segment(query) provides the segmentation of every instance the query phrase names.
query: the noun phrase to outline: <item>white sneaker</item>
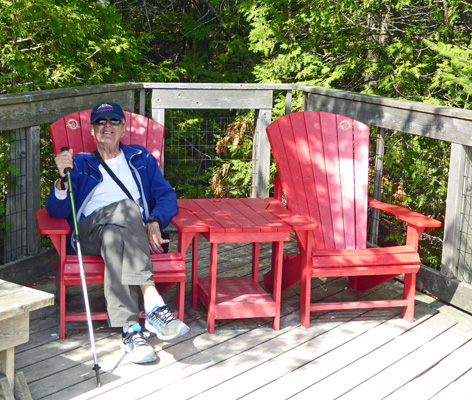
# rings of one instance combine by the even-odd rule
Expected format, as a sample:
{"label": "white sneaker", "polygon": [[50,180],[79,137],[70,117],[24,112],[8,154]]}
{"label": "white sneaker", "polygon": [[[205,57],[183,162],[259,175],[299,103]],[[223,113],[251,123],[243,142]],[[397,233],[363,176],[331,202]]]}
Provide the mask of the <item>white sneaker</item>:
{"label": "white sneaker", "polygon": [[176,318],[167,305],[160,307],[156,307],[150,312],[146,314],[145,328],[149,331],[155,333],[160,340],[167,341],[173,340],[185,334],[189,331],[189,327],[183,322]]}
{"label": "white sneaker", "polygon": [[125,352],[129,354],[133,363],[139,364],[153,362],[157,360],[157,357],[155,353],[154,349],[147,341],[143,334],[139,325],[133,325],[128,333],[123,334],[123,341],[121,347]]}

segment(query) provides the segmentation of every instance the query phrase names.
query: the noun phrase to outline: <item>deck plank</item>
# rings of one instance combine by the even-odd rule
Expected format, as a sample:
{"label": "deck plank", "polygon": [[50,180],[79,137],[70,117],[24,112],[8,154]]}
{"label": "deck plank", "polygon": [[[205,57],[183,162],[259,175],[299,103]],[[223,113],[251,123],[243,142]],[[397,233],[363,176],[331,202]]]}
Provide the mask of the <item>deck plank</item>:
{"label": "deck plank", "polygon": [[383,398],[396,391],[400,387],[407,384],[424,373],[439,362],[450,353],[454,351],[472,338],[472,331],[468,328],[461,324],[457,324],[434,338],[400,360],[382,371],[343,396],[339,399],[356,399],[360,398],[369,399],[374,399]]}
{"label": "deck plank", "polygon": [[454,381],[444,389],[436,395],[431,398],[433,400],[442,400],[459,399],[466,394],[470,393],[470,382],[472,382],[472,369],[463,375],[458,379]]}
{"label": "deck plank", "polygon": [[[316,383],[293,398],[304,399],[312,398],[313,394],[315,393],[325,399],[337,398],[379,373],[420,347],[425,343],[454,326],[456,322],[441,314],[438,314],[419,325],[392,340],[383,346],[377,349],[366,349],[366,355],[355,362],[348,365],[325,379]],[[327,361],[320,358],[319,362],[322,364]],[[377,399],[382,397],[374,391]]]}
{"label": "deck plank", "polygon": [[[201,392],[195,399],[216,398],[224,398],[226,393],[232,393],[235,397],[244,396],[248,391],[257,390],[262,386],[267,385],[273,380],[290,373],[295,369],[300,368],[318,354],[330,351],[350,341],[354,336],[363,334],[370,324],[351,322],[351,330],[340,333],[339,327],[345,324],[333,321],[327,321],[326,323],[318,324],[317,329],[312,329],[313,333],[319,333],[314,336],[310,335],[309,341],[306,332],[300,332],[301,328],[297,328],[288,335],[284,335],[283,341],[270,341],[259,347],[207,370],[191,377],[191,381],[187,382],[185,386],[192,384]],[[336,335],[337,342],[331,342],[327,339],[332,335]],[[165,394],[174,389],[170,387],[158,394]],[[293,349],[293,342],[302,343]],[[274,394],[276,399],[280,392]]]}
{"label": "deck plank", "polygon": [[[234,328],[227,331],[217,328],[215,335],[209,335],[206,331],[205,320],[201,318],[196,321],[188,322],[191,330],[189,335],[181,339],[181,343],[174,343],[168,344],[160,342],[155,339],[151,339],[159,358],[159,363],[152,371],[159,375],[158,379],[153,377],[152,373],[148,371],[141,377],[142,371],[132,365],[129,372],[123,372],[127,361],[125,357],[121,361],[104,359],[102,352],[98,350],[99,363],[102,368],[102,372],[111,371],[111,368],[119,369],[122,377],[119,382],[114,382],[114,376],[102,375],[101,379],[103,383],[107,383],[106,390],[111,392],[110,398],[115,397],[123,391],[123,387],[126,383],[126,391],[133,387],[136,397],[141,389],[150,390],[142,381],[152,381],[157,380],[170,383],[180,375],[184,378],[186,373],[191,374],[196,372],[180,366],[174,366],[179,372],[169,369],[176,361],[181,363],[195,365],[196,371],[204,367],[209,356],[212,361],[215,354],[219,357],[216,361],[229,357],[227,347],[232,348],[231,338],[235,337],[246,346],[249,339],[240,338],[244,333],[253,331],[252,335],[261,336],[261,340],[266,340],[265,336],[268,332],[272,335],[280,334],[271,329],[265,328],[265,333],[261,330],[264,328],[255,323],[243,324],[233,323]],[[76,391],[81,392],[86,386],[89,390],[95,383],[94,377],[90,368],[86,374],[82,371],[76,381],[65,380],[56,381],[52,375],[51,382],[44,381],[47,387],[54,386],[57,393],[48,398],[54,399],[68,396]],[[289,330],[298,325],[298,309],[297,304],[282,317],[282,325],[287,325]],[[337,282],[334,281],[326,291],[321,290],[319,296],[336,295],[342,289]],[[116,349],[110,352],[122,356],[119,346],[119,334],[115,339]],[[164,373],[170,373],[169,380],[161,379]],[[265,325],[270,325],[271,318],[260,320],[265,321]],[[168,351],[179,356],[169,358]],[[101,347],[101,343],[97,342],[97,350]],[[85,375],[89,381],[81,381]],[[242,328],[237,326],[247,325],[249,328]],[[100,398],[109,398],[104,393]],[[217,327],[225,327],[224,322]],[[235,349],[239,349],[240,345],[236,345]],[[100,393],[105,390],[97,389]],[[67,354],[68,357],[75,357],[72,355]],[[138,382],[131,382],[139,378]],[[162,368],[167,368],[163,373]],[[32,393],[35,388],[33,383]],[[226,321],[226,325],[232,324]]]}
{"label": "deck plank", "polygon": [[[336,329],[320,337],[322,343],[313,343],[312,346],[317,346],[321,348],[315,352],[303,344],[300,350],[305,353],[302,357],[303,362],[298,365],[289,360],[286,361],[282,359],[274,369],[278,371],[266,385],[243,397],[245,400],[267,398],[288,398],[295,395],[315,382],[320,381],[341,370],[346,366],[361,358],[369,351],[379,348],[414,326],[423,322],[432,316],[431,309],[420,305],[416,308],[421,317],[415,321],[413,325],[407,323],[401,319],[393,317],[385,322],[383,318],[378,319],[379,310],[373,310],[364,314],[362,319],[358,319],[344,323]],[[350,341],[341,341],[342,337],[346,335],[345,331],[356,333]],[[281,367],[286,364],[291,367],[286,371],[287,367]],[[341,383],[337,381],[336,386]]]}
{"label": "deck plank", "polygon": [[[469,386],[472,372],[472,317],[421,293],[416,294],[415,322],[409,324],[401,318],[400,309],[350,310],[312,313],[310,328],[305,330],[299,323],[299,286],[294,287],[283,293],[280,331],[273,331],[270,318],[239,320],[217,320],[213,336],[206,332],[206,312],[200,303],[196,311],[190,307],[190,275],[191,261],[189,249],[187,264],[188,272],[185,318],[191,329],[189,333],[175,342],[165,343],[154,337],[150,339],[158,356],[158,361],[149,365],[135,366],[120,349],[120,330],[107,327],[104,321],[94,322],[98,360],[101,367],[102,387],[97,389],[86,323],[76,322],[67,324],[68,339],[57,341],[58,327],[57,309],[54,305],[31,319],[30,341],[18,347],[15,358],[17,370],[24,373],[33,399],[70,400],[95,399],[99,400],[123,398],[132,399],[213,399],[310,398],[328,399],[343,396],[347,399],[362,398],[435,398],[458,398],[458,390]],[[395,280],[363,293],[347,289],[347,279],[313,279],[312,301],[369,298],[387,298],[401,294],[403,285]],[[218,265],[220,276],[251,276],[251,244],[223,244],[219,246]],[[208,276],[209,245],[202,239],[199,246],[199,270],[201,278]],[[270,244],[261,244],[260,277],[270,266]],[[68,301],[80,308],[82,301],[80,287],[71,291]],[[164,295],[171,306],[176,293],[173,289]],[[90,292],[92,306],[101,292],[95,289]],[[286,253],[297,249],[291,241],[284,246]],[[51,286],[51,276],[48,282],[38,282],[38,289]],[[382,390],[373,397],[372,390],[380,385]]]}
{"label": "deck plank", "polygon": [[[458,380],[466,373],[472,369],[472,340],[468,340],[465,344],[448,355],[436,365],[432,368],[400,388],[391,395],[386,398],[389,400],[404,399],[413,398],[411,399],[431,398],[442,391],[447,389],[451,382]],[[457,399],[459,394],[457,391],[455,396],[450,396],[449,399]],[[470,380],[467,392],[470,392]]]}
{"label": "deck plank", "polygon": [[[317,323],[316,328],[307,330],[299,326],[275,338],[270,330],[265,333],[265,341],[238,354],[190,376],[151,394],[144,398],[152,398],[149,396],[166,396],[176,392],[184,398],[192,397],[197,393],[203,394],[195,398],[207,398],[210,394],[212,398],[225,398],[225,393],[230,393],[235,396],[246,394],[249,389],[248,384],[258,385],[262,382],[254,379],[253,372],[255,368],[263,366],[269,361],[288,352],[295,353],[289,361],[298,363],[304,360],[303,354],[313,357],[314,351],[323,340],[321,336],[339,327],[343,322],[329,318],[325,321]],[[238,376],[244,374],[244,384],[231,388],[237,391],[227,391],[226,387],[220,388],[218,385]],[[343,341],[349,341],[356,332],[352,331],[347,335],[339,335],[338,338]],[[246,380],[249,376],[253,378]]]}

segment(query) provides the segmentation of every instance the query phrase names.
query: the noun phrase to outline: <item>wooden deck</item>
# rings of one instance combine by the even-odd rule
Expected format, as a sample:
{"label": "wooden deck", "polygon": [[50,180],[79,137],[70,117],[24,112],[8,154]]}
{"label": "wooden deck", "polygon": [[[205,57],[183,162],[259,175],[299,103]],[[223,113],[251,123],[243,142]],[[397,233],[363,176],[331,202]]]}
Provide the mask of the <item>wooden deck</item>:
{"label": "wooden deck", "polygon": [[[216,321],[214,335],[207,334],[205,312],[201,305],[194,311],[190,306],[190,272],[187,281],[186,313],[185,319],[192,331],[176,342],[164,343],[153,337],[151,341],[158,355],[158,361],[148,365],[133,365],[120,349],[121,331],[109,328],[103,323],[94,323],[98,361],[101,368],[102,387],[97,389],[86,323],[67,323],[68,339],[58,340],[58,320],[56,307],[52,307],[32,313],[29,342],[16,349],[16,368],[24,373],[33,399],[170,399],[175,400],[191,398],[200,399],[336,399],[472,399],[472,317],[417,291],[415,321],[412,325],[401,319],[400,309],[355,310],[318,313],[312,313],[310,329],[305,329],[299,324],[298,301],[298,285],[283,294],[281,331],[271,330],[271,319]],[[344,278],[326,281],[314,281],[313,297],[326,300],[366,297],[383,298],[402,291],[402,283],[392,281],[373,291],[362,293],[347,289]],[[219,245],[219,270],[222,276],[237,276],[250,275],[251,245]],[[200,260],[201,276],[205,276],[209,253],[207,244],[201,239]],[[270,246],[263,244],[261,248],[261,273],[270,266]],[[81,288],[72,288],[67,302],[82,307]],[[92,307],[103,305],[99,286],[90,290]],[[54,292],[54,276],[35,285],[40,290]],[[164,296],[172,307],[174,294],[170,292]],[[294,250],[294,243],[285,244],[286,253]]]}

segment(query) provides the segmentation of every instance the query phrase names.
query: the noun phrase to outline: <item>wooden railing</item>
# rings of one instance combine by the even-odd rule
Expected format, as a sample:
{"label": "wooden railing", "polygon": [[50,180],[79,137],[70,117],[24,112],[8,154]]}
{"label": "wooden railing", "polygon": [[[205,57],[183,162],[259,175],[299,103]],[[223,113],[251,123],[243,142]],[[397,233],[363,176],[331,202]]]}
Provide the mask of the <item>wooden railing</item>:
{"label": "wooden railing", "polygon": [[9,131],[14,131],[15,142],[11,147],[10,153],[13,165],[19,170],[14,188],[8,193],[6,204],[7,213],[6,222],[10,226],[5,236],[4,250],[5,262],[13,261],[21,256],[37,254],[40,250],[40,236],[36,225],[35,212],[40,206],[40,125],[48,125],[63,116],[81,109],[88,109],[102,101],[111,99],[122,104],[127,109],[133,109],[135,93],[143,85],[135,84],[109,85],[44,91],[0,96],[0,132]]}
{"label": "wooden railing", "polygon": [[[147,114],[165,125],[166,109],[255,109],[255,130],[253,148],[253,179],[251,193],[252,197],[266,197],[269,176],[270,148],[265,131],[272,118],[273,94],[276,90],[286,92],[286,113],[291,112],[292,93],[296,91],[304,93],[303,109],[326,111],[342,114],[383,129],[400,131],[432,138],[452,143],[441,275],[431,272],[419,277],[419,285],[431,291],[440,283],[443,299],[453,302],[462,296],[459,290],[466,290],[470,299],[469,286],[456,281],[460,252],[460,243],[470,239],[460,234],[462,225],[472,223],[460,217],[464,207],[464,172],[469,170],[467,151],[472,145],[472,111],[317,87],[309,85],[206,84],[149,83],[126,83],[64,89],[0,96],[0,131],[14,130],[19,141],[12,146],[12,154],[23,156],[26,161],[19,166],[24,170],[23,178],[18,182],[15,193],[10,193],[7,207],[22,205],[26,215],[10,222],[12,231],[18,226],[26,230],[27,234],[21,254],[36,254],[39,250],[39,237],[35,224],[34,212],[39,208],[39,126],[49,124],[61,117],[75,111],[90,108],[100,102],[113,101],[121,104],[124,109],[133,111],[138,102],[140,114]],[[145,107],[147,94],[151,98],[149,111]],[[462,307],[471,310],[472,306]]]}

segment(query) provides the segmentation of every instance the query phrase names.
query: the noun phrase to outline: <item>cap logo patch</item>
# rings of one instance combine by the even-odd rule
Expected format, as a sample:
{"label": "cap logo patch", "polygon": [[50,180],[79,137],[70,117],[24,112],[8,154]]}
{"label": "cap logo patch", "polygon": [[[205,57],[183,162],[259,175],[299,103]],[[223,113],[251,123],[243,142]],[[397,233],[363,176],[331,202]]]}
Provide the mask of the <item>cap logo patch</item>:
{"label": "cap logo patch", "polygon": [[109,112],[113,112],[114,110],[113,106],[109,104],[103,104],[99,106],[97,110],[97,113]]}

